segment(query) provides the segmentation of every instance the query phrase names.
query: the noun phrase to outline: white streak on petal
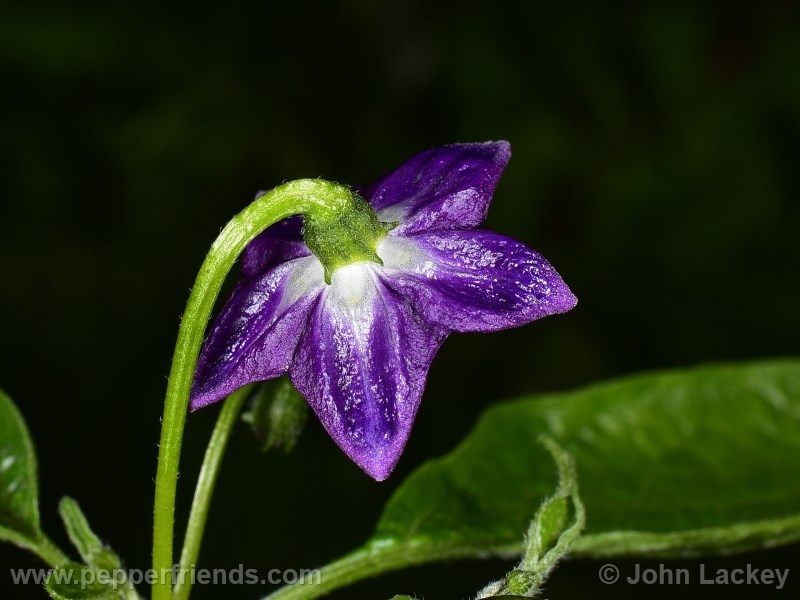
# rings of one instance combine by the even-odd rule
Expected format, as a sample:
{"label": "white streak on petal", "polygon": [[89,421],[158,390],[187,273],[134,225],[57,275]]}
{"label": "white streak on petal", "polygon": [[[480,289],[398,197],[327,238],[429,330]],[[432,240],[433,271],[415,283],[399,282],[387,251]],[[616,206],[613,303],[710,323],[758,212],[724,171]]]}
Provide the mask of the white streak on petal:
{"label": "white streak on petal", "polygon": [[405,221],[413,206],[413,204],[409,199],[401,202],[388,206],[376,212],[376,215],[379,221],[386,223],[397,222],[401,222]]}
{"label": "white streak on petal", "polygon": [[324,271],[322,264],[314,255],[298,259],[297,258],[293,271],[288,278],[278,313],[282,312],[285,307],[290,305],[297,301],[300,297],[308,293],[319,289],[325,286]]}
{"label": "white streak on petal", "polygon": [[435,265],[429,256],[415,243],[407,238],[387,236],[378,243],[376,250],[377,254],[384,261],[384,269],[389,270],[394,269],[402,271],[411,272],[430,277],[434,276]]}

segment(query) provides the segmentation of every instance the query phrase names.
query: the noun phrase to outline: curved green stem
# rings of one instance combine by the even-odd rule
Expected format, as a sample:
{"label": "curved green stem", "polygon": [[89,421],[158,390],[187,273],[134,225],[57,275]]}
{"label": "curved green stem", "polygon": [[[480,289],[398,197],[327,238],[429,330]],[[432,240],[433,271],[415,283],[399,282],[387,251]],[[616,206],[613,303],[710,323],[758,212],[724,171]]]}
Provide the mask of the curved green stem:
{"label": "curved green stem", "polygon": [[492,556],[500,556],[507,557],[519,552],[518,547],[496,548],[494,552],[487,553],[479,547],[443,545],[439,547],[423,544],[415,548],[413,544],[397,543],[386,540],[382,542],[373,542],[327,565],[316,572],[309,575],[306,580],[279,589],[262,600],[312,600],[326,595],[345,586],[385,573],[417,565],[446,560]]}
{"label": "curved green stem", "polygon": [[171,570],[173,557],[174,519],[175,501],[180,453],[191,385],[203,336],[215,302],[224,280],[241,252],[259,233],[278,221],[294,214],[310,214],[330,217],[352,207],[353,197],[348,188],[321,180],[299,180],[284,184],[262,195],[230,221],[223,229],[213,244],[200,269],[190,295],[180,326],[167,387],[159,449],[154,508],[153,553],[154,582],[152,600],[170,600],[172,596]]}
{"label": "curved green stem", "polygon": [[197,561],[214,488],[231,432],[243,405],[253,386],[247,386],[236,391],[225,401],[208,445],[197,483],[184,541],[179,567],[178,581],[174,585],[173,596],[174,600],[188,600],[191,591],[192,579],[190,572]]}

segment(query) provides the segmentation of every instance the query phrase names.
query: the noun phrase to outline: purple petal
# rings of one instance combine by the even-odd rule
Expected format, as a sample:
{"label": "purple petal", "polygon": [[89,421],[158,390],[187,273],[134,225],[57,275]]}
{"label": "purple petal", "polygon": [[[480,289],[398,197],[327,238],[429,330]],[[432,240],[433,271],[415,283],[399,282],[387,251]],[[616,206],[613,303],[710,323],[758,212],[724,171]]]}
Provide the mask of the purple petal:
{"label": "purple petal", "polygon": [[314,305],[325,285],[322,266],[315,257],[306,257],[285,262],[264,274],[243,279],[236,287],[213,327],[200,355],[193,385],[190,402],[192,411],[222,399],[235,390],[249,383],[277,377],[287,372],[299,339]]}
{"label": "purple petal", "polygon": [[301,233],[302,225],[302,217],[294,216],[283,220],[271,226],[258,236],[247,246],[242,254],[242,269],[245,276],[249,276],[261,273],[265,270],[285,261],[310,255],[311,253],[303,241]]}
{"label": "purple petal", "polygon": [[414,232],[437,229],[466,229],[476,227],[484,221],[497,183],[510,157],[510,145],[505,141],[476,144],[458,144],[434,148],[417,155],[389,174],[364,190],[365,196],[376,210],[380,221],[387,222],[400,221],[395,233],[407,235]]}
{"label": "purple petal", "polygon": [[331,285],[327,288],[310,319],[289,372],[293,382],[310,404],[333,439],[351,459],[376,480],[383,480],[391,473],[407,441],[420,400],[430,362],[446,334],[427,325],[406,303],[383,285],[376,264],[358,263],[334,271]]}
{"label": "purple petal", "polygon": [[517,326],[552,314],[565,312],[574,307],[577,301],[558,273],[542,256],[513,239],[489,232],[474,231],[430,231],[407,237],[388,236],[378,245],[378,253],[384,262],[387,285],[411,301],[415,309],[432,325],[454,331],[493,331]]}

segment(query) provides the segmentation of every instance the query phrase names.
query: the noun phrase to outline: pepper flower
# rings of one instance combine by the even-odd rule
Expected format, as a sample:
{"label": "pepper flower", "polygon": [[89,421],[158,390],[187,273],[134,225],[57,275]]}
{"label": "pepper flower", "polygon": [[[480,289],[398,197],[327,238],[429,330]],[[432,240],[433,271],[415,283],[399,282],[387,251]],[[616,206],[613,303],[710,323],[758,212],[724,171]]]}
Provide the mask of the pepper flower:
{"label": "pepper flower", "polygon": [[516,240],[478,228],[484,220],[495,188],[511,154],[508,142],[446,145],[420,153],[370,186],[354,192],[364,218],[346,228],[351,240],[340,243],[334,233],[302,224],[300,217],[291,217],[267,229],[246,248],[242,258],[243,276],[217,319],[200,354],[191,396],[192,410],[218,401],[246,384],[287,374],[340,448],[375,480],[383,480],[392,472],[407,442],[420,401],[431,361],[450,332],[489,332],[514,327],[573,308],[577,301],[558,273],[543,257]]}

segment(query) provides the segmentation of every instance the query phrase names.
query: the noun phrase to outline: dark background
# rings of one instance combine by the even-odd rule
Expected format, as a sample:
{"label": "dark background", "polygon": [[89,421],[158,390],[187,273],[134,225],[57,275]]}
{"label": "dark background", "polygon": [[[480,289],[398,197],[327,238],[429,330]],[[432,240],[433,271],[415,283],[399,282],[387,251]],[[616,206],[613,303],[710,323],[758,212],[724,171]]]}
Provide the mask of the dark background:
{"label": "dark background", "polygon": [[[262,454],[244,426],[233,440],[216,496],[201,563],[207,567],[313,568],[345,552],[365,539],[391,491],[422,461],[452,448],[490,402],[528,392],[563,389],[639,370],[797,353],[800,333],[798,266],[800,255],[800,19],[792,2],[768,1],[740,10],[727,3],[641,3],[631,8],[532,2],[389,3],[381,8],[357,0],[335,3],[261,3],[258,7],[183,5],[177,8],[151,3],[25,5],[0,11],[0,384],[21,407],[39,449],[44,524],[65,545],[55,512],[63,493],[77,497],[97,530],[135,567],[147,569],[160,411],[178,322],[197,268],[220,227],[260,190],[294,178],[319,176],[353,184],[368,182],[420,150],[448,142],[508,139],[515,153],[497,192],[487,225],[536,247],[557,267],[581,301],[572,313],[499,334],[452,336],[437,357],[408,450],[390,481],[377,485],[348,461],[313,420],[292,455]],[[509,563],[494,561],[426,567],[361,585],[337,598],[384,598],[405,591],[432,599],[466,597],[507,570]],[[579,561],[562,567],[547,587],[547,598],[673,596],[693,589],[603,587],[597,580],[598,563]],[[185,446],[178,515],[186,515],[196,471],[218,407],[191,415]],[[722,561],[797,568],[789,582],[800,577],[797,547]],[[257,598],[268,590],[196,588],[194,598]],[[694,592],[721,597],[767,596],[769,591],[732,587]],[[2,598],[44,598],[38,589],[10,589],[7,573],[0,575]],[[36,561],[3,546],[0,565],[36,566]]]}

